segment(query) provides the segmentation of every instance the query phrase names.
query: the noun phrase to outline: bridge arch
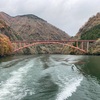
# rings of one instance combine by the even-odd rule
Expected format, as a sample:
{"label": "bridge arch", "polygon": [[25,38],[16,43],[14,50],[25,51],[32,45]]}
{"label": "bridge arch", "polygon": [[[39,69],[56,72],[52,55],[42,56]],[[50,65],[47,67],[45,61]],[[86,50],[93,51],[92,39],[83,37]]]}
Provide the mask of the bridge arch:
{"label": "bridge arch", "polygon": [[25,46],[19,47],[19,48],[14,50],[13,52],[17,52],[25,48],[27,48],[35,45],[46,44],[59,44],[73,48],[80,51],[84,53],[88,53],[86,51],[78,47],[76,47],[70,44],[58,42],[53,42],[49,41],[47,42],[37,42],[29,44],[23,45]]}

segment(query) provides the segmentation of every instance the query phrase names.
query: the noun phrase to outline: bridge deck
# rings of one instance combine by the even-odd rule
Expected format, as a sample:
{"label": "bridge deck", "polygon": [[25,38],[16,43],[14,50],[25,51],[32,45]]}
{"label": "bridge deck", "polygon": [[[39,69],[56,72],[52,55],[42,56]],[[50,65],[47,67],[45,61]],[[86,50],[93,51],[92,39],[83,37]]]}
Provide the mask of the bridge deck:
{"label": "bridge deck", "polygon": [[97,40],[60,40],[62,41],[56,40],[33,40],[31,41],[12,41],[12,43],[30,43],[43,42],[58,42],[63,43],[66,42],[64,43],[71,42],[95,42]]}

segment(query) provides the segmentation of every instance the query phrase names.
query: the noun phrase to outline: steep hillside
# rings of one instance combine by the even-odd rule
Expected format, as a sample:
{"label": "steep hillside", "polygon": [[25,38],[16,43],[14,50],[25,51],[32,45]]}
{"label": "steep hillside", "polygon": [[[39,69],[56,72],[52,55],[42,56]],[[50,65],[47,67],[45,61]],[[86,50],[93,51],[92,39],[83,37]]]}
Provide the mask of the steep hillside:
{"label": "steep hillside", "polygon": [[98,25],[97,25],[93,27],[87,31],[85,32],[81,35],[81,39],[86,40],[91,40],[89,39],[94,40],[95,40],[99,38],[100,38],[100,24]]}
{"label": "steep hillside", "polygon": [[0,34],[0,57],[3,56],[8,55],[12,53],[12,49],[13,49],[12,45],[8,37],[4,35]]}
{"label": "steep hillside", "polygon": [[3,34],[9,37],[11,41],[18,40],[22,40],[20,36],[12,29],[6,21],[4,17],[0,14],[0,34]]}
{"label": "steep hillside", "polygon": [[94,43],[90,44],[89,53],[92,54],[100,54],[100,38],[99,40],[100,36],[100,13],[97,13],[96,16],[94,16],[90,18],[89,19],[87,23],[86,21],[86,24],[81,28],[80,29],[78,33],[77,33],[75,37],[76,39],[89,40],[98,40],[93,44]]}
{"label": "steep hillside", "polygon": [[97,13],[96,16],[94,16],[90,18],[89,19],[87,23],[86,21],[86,23],[83,27],[79,29],[79,31],[76,36],[77,38],[82,39],[96,39],[100,38],[100,13]]}
{"label": "steep hillside", "polygon": [[90,48],[90,54],[95,54],[100,55],[100,38],[93,44],[92,45]]}
{"label": "steep hillside", "polygon": [[3,20],[5,20],[5,21],[18,35],[24,40],[49,40],[47,39],[52,40],[64,40],[69,39],[69,35],[65,33],[65,32],[55,27],[44,20],[36,16],[31,14],[27,15],[18,16],[14,17],[12,17],[2,12],[0,14],[1,15]]}

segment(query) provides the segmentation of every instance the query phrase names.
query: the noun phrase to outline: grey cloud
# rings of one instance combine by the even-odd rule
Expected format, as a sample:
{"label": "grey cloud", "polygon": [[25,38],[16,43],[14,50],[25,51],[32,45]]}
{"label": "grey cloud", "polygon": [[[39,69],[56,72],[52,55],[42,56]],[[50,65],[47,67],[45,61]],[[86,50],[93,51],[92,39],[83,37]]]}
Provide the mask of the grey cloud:
{"label": "grey cloud", "polygon": [[38,16],[46,20],[50,23],[54,25],[63,30],[70,35],[75,35],[79,29],[88,19],[90,17],[94,15],[98,12],[100,12],[100,8],[99,3],[100,5],[100,0],[69,0],[0,0],[0,10],[5,12],[9,14],[14,16],[22,14],[30,14],[30,13]]}

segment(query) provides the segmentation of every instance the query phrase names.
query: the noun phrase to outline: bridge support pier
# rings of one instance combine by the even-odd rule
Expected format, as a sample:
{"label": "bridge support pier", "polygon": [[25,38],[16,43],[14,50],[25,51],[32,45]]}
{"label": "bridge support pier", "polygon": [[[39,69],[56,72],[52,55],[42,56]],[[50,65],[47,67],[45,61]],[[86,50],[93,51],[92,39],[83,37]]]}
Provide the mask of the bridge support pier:
{"label": "bridge support pier", "polygon": [[87,53],[89,50],[89,42],[87,42]]}
{"label": "bridge support pier", "polygon": [[83,41],[81,44],[81,49],[83,49]]}
{"label": "bridge support pier", "polygon": [[20,44],[19,42],[19,49],[22,45],[21,42]]}
{"label": "bridge support pier", "polygon": [[13,48],[14,50],[18,48],[17,47],[16,43],[13,43]]}
{"label": "bridge support pier", "polygon": [[76,43],[76,47],[78,47],[78,40]]}
{"label": "bridge support pier", "polygon": [[27,45],[25,44],[27,43],[23,43],[23,46]]}

